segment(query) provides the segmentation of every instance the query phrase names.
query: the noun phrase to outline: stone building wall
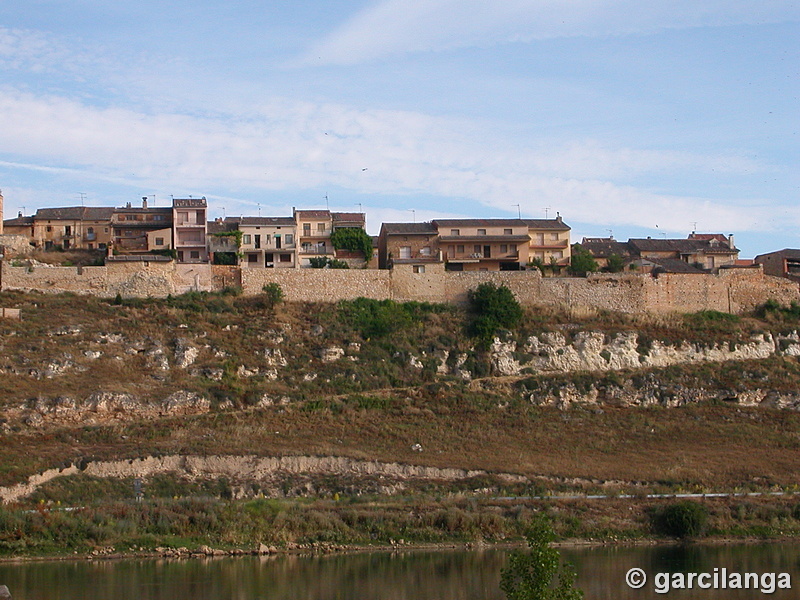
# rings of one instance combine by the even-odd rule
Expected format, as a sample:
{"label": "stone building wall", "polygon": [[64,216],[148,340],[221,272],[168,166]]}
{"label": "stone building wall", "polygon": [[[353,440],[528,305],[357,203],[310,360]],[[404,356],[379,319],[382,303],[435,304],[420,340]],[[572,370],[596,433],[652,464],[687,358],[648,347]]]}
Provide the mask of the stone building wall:
{"label": "stone building wall", "polygon": [[104,296],[106,292],[107,280],[107,267],[103,266],[89,267],[70,267],[52,266],[38,263],[33,266],[11,266],[8,261],[2,260],[2,290],[9,290],[38,291],[46,293],[57,293],[70,292]]}

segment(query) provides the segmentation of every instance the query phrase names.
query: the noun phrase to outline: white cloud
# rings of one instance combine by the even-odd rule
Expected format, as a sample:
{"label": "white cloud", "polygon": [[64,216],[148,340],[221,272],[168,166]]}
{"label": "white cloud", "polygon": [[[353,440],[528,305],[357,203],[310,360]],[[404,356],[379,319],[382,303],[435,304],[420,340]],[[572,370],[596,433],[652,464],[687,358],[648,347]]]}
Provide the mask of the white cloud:
{"label": "white cloud", "polygon": [[[523,147],[496,139],[491,131],[466,122],[401,111],[357,110],[345,106],[273,101],[245,117],[204,117],[175,114],[148,114],[126,109],[93,107],[59,97],[42,98],[0,89],[0,115],[7,115],[0,129],[1,167],[46,170],[108,181],[125,182],[140,189],[195,190],[221,189],[234,196],[244,192],[292,192],[333,187],[376,198],[420,194],[430,198],[462,199],[491,208],[493,213],[515,213],[514,205],[520,204],[523,214],[536,215],[547,205],[568,219],[601,224],[622,224],[685,231],[690,220],[710,223],[709,228],[735,231],[751,226],[746,208],[761,209],[746,201],[723,202],[658,194],[624,183],[626,177],[659,172],[694,172],[708,177],[711,169],[735,168],[739,165],[762,168],[738,157],[699,156],[672,152],[607,148],[590,140],[552,149]],[[418,209],[418,221],[436,216],[429,207],[407,207]],[[403,211],[406,222],[413,215]]]}
{"label": "white cloud", "polygon": [[630,0],[505,0],[493,3],[482,0],[384,0],[363,10],[307,53],[302,62],[308,64],[354,64],[382,59],[388,56],[412,52],[436,51],[520,41],[578,36],[596,36],[650,33],[666,29],[737,24],[755,24],[796,20],[800,17],[800,6],[792,0],[775,0],[764,2],[745,0],[652,0],[645,2]]}

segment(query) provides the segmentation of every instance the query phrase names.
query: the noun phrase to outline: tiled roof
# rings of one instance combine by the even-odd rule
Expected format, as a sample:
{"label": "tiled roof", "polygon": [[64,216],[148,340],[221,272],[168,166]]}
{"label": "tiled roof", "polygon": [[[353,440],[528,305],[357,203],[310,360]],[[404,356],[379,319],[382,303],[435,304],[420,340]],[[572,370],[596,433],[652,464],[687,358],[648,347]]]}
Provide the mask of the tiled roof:
{"label": "tiled roof", "polygon": [[11,219],[7,219],[3,221],[4,227],[16,227],[29,226],[33,225],[34,221],[34,216],[23,216]]}
{"label": "tiled roof", "polygon": [[628,244],[639,252],[669,252],[681,254],[692,253],[713,253],[728,254],[738,252],[738,250],[729,248],[726,244],[712,244],[711,240],[689,239],[659,239],[647,238],[645,239],[629,239]]}
{"label": "tiled roof", "polygon": [[418,223],[382,223],[382,232],[388,235],[406,235],[410,234],[425,235],[437,235],[438,232],[431,222],[422,222]]}
{"label": "tiled roof", "polygon": [[435,226],[440,228],[459,227],[527,227],[527,221],[519,219],[438,219],[431,222]]}
{"label": "tiled roof", "polygon": [[779,256],[783,258],[791,259],[796,260],[800,260],[800,249],[783,249],[783,250],[771,252],[756,256],[754,260],[758,262],[761,258],[769,256]]}
{"label": "tiled roof", "polygon": [[327,219],[331,218],[331,213],[327,210],[296,210],[295,214],[298,218],[313,219]]}
{"label": "tiled roof", "polygon": [[653,270],[657,269],[661,272],[670,273],[699,274],[703,274],[708,272],[689,264],[682,260],[673,258],[662,258],[656,259],[648,258],[647,261],[658,266]]}
{"label": "tiled roof", "polygon": [[628,244],[609,238],[584,238],[580,244],[581,248],[591,253],[594,258],[606,258],[615,254],[622,257],[631,257],[632,251]]}
{"label": "tiled roof", "polygon": [[291,217],[249,217],[245,216],[240,218],[239,221],[240,226],[295,226],[295,220]]}
{"label": "tiled roof", "polygon": [[39,220],[65,220],[84,221],[88,220],[95,221],[109,221],[115,209],[112,207],[88,207],[80,206],[78,207],[68,207],[46,208],[38,209],[36,213],[35,218]]}
{"label": "tiled roof", "polygon": [[339,223],[346,222],[362,224],[365,223],[365,213],[351,213],[335,212],[330,214],[334,223]]}
{"label": "tiled roof", "polygon": [[568,230],[572,229],[559,218],[555,219],[524,219],[524,220],[530,229],[541,229],[564,230]]}

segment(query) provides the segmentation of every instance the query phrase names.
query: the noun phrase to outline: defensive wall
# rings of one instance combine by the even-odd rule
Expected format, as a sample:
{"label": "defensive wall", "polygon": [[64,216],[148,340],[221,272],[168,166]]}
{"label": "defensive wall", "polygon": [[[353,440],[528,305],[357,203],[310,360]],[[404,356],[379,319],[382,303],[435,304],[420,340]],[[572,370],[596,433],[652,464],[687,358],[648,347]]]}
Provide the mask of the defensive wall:
{"label": "defensive wall", "polygon": [[247,295],[260,294],[265,285],[272,283],[280,285],[288,301],[331,302],[359,297],[413,301],[465,303],[470,291],[485,281],[507,286],[524,306],[551,306],[573,311],[604,310],[631,313],[693,312],[706,309],[742,314],[772,298],[784,306],[800,300],[799,284],[785,279],[764,275],[760,269],[733,269],[721,271],[718,275],[696,274],[598,274],[583,278],[545,278],[537,271],[477,272],[446,272],[442,265],[427,265],[424,273],[415,273],[411,265],[398,265],[392,270],[362,269],[257,269],[222,266],[177,264],[167,259],[130,261],[113,260],[99,267],[57,267],[44,265],[18,266],[2,261],[1,288],[54,293],[71,292],[107,297],[163,297],[193,290],[210,291],[237,286]]}

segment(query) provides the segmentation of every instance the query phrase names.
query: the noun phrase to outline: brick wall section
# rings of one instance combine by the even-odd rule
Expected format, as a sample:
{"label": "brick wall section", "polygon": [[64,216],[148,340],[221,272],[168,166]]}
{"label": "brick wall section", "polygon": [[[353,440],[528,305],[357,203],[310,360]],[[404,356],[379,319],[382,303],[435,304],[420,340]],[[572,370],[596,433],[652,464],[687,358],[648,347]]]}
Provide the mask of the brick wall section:
{"label": "brick wall section", "polygon": [[267,283],[279,283],[287,300],[333,302],[362,296],[375,299],[409,300],[463,304],[467,301],[469,291],[485,281],[508,286],[524,306],[551,306],[574,311],[604,310],[629,313],[692,312],[709,309],[743,314],[771,298],[784,305],[800,301],[799,285],[789,280],[764,275],[760,269],[739,269],[723,271],[718,275],[663,274],[656,277],[640,274],[599,274],[584,278],[542,278],[538,271],[479,272],[446,272],[442,265],[427,265],[425,273],[413,273],[412,265],[397,265],[394,270],[243,269],[206,265],[176,265],[170,262],[116,262],[100,267],[14,267],[3,261],[2,288],[52,292],[75,292],[113,298],[118,293],[124,297],[163,297],[192,289],[211,290],[241,284],[244,294],[258,294]]}

